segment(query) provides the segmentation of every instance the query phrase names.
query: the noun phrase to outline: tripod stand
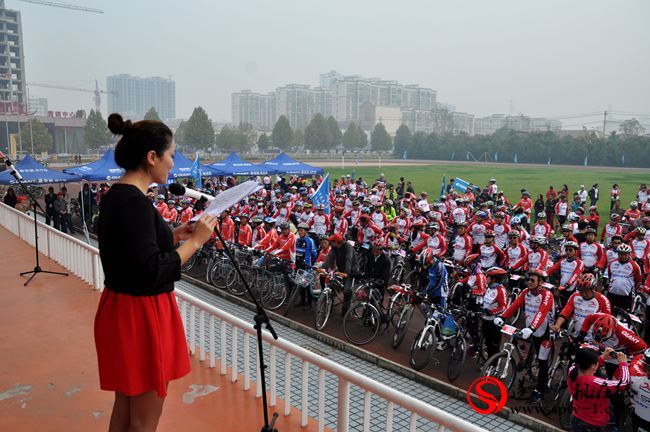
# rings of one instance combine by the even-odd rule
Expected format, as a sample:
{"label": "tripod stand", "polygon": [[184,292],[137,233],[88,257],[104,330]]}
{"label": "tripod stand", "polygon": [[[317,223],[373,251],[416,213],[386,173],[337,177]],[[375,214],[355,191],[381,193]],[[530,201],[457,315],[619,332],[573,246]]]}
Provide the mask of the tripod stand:
{"label": "tripod stand", "polygon": [[249,295],[253,300],[256,307],[256,312],[254,319],[257,339],[260,373],[262,391],[264,424],[260,432],[277,432],[274,425],[278,417],[277,411],[273,414],[270,424],[269,421],[265,377],[265,372],[266,366],[264,360],[262,330],[264,324],[275,340],[279,339],[274,329],[265,310],[253,294],[247,280],[244,277],[235,262],[234,257],[228,245],[223,239],[219,229],[215,229],[216,234],[224,248],[224,250],[231,261],[240,279],[243,283]]}
{"label": "tripod stand", "polygon": [[15,170],[12,174],[29,197],[32,203],[32,208],[34,219],[34,230],[35,248],[36,264],[33,270],[19,273],[22,276],[32,274],[24,284],[25,287],[30,283],[37,274],[42,273],[68,276],[68,273],[50,271],[44,270],[40,267],[39,252],[38,234],[37,211],[36,213],[37,207],[45,214],[45,212],[27,187],[23,183],[19,175],[18,176]]}

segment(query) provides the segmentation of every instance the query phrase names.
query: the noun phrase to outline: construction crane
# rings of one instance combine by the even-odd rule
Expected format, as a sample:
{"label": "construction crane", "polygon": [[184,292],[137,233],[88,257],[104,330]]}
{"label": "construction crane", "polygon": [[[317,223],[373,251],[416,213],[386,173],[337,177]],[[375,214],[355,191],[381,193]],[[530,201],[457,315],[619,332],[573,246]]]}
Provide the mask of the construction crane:
{"label": "construction crane", "polygon": [[75,5],[71,4],[56,2],[41,0],[18,0],[21,1],[36,4],[47,6],[54,7],[69,9],[85,12],[96,13],[104,14],[104,10],[93,8],[89,8]]}
{"label": "construction crane", "polygon": [[95,89],[89,89],[66,86],[44,83],[27,83],[28,86],[47,88],[64,90],[86,92],[90,93],[94,93],[94,97],[95,107],[96,112],[100,112],[101,108],[101,94],[110,94],[117,95],[118,93],[114,91],[110,91],[100,90],[97,79],[95,82]]}

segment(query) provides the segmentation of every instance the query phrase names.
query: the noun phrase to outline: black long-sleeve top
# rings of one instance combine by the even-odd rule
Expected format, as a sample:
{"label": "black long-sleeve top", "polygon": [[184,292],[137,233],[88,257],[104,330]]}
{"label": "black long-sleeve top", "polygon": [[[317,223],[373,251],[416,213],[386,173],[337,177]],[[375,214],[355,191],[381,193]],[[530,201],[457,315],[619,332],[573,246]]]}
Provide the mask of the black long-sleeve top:
{"label": "black long-sleeve top", "polygon": [[173,234],[158,212],[144,194],[136,187],[132,185],[115,183],[101,200],[98,228],[99,251],[105,274],[105,287],[120,293],[139,296],[155,295],[173,291],[175,281],[180,280],[180,257],[174,248]]}

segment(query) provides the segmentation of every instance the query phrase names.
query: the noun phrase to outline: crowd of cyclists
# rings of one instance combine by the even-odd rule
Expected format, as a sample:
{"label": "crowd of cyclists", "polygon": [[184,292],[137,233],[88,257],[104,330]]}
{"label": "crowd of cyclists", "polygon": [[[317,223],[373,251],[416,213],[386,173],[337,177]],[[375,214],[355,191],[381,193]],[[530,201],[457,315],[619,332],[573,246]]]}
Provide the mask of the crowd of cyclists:
{"label": "crowd of cyclists", "polygon": [[[527,363],[534,371],[530,403],[543,402],[550,397],[559,406],[563,388],[573,405],[570,426],[573,430],[602,430],[608,423],[620,426],[629,417],[636,428],[650,428],[650,330],[647,323],[650,287],[650,206],[646,184],[638,188],[637,199],[622,211],[618,186],[612,188],[609,220],[601,222],[592,189],[588,194],[583,186],[571,196],[566,185],[558,192],[551,186],[541,199],[543,207],[525,190],[512,202],[498,187],[494,178],[482,189],[471,184],[463,191],[453,189],[453,181],[434,200],[425,192],[416,193],[403,177],[393,186],[382,175],[371,184],[345,176],[332,182],[328,215],[324,204],[313,206],[311,198],[321,180],[296,177],[274,183],[270,178],[259,179],[265,188],[226,211],[220,217],[219,230],[224,241],[259,255],[256,266],[272,258],[284,260],[288,272],[299,270],[316,274],[311,283],[300,287],[300,297],[283,305],[310,310],[319,293],[331,282],[338,282],[343,316],[358,302],[369,302],[368,290],[379,296],[374,309],[388,305],[387,320],[396,326],[395,334],[403,338],[405,305],[413,303],[429,317],[437,310],[445,317],[468,317],[464,325],[468,328],[467,357],[483,360],[483,374],[502,374],[504,367],[491,358],[506,355],[502,351],[507,339],[531,342]],[[185,223],[205,208],[205,202],[171,196],[164,188],[148,194],[164,220],[173,225]],[[570,341],[569,362],[561,375],[557,373],[560,340]],[[215,195],[235,184],[233,178],[208,182],[202,191]],[[612,414],[593,416],[594,406],[610,408]],[[424,344],[421,331],[413,342],[412,350]],[[447,322],[437,332],[444,342],[449,326]],[[440,339],[434,349],[442,349]],[[215,236],[214,247],[221,247]]]}

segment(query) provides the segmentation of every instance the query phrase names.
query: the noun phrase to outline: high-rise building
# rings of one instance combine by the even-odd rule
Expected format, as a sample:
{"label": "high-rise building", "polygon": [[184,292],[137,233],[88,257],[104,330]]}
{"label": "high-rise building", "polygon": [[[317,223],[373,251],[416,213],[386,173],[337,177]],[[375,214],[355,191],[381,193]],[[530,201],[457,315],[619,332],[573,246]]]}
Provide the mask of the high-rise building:
{"label": "high-rise building", "polygon": [[244,90],[240,92],[232,94],[232,122],[235,126],[241,123],[248,123],[252,125],[254,129],[261,131],[267,131],[272,130],[276,120],[276,106],[275,93],[263,94],[251,92],[250,90]]}
{"label": "high-rise building", "polygon": [[309,123],[315,114],[319,113],[328,118],[331,114],[331,94],[329,90],[321,87],[312,88],[308,85],[296,84],[287,84],[289,85],[277,88],[275,93],[276,109],[275,113],[277,117],[285,115],[293,129],[304,129]]}
{"label": "high-rise building", "polygon": [[27,109],[27,103],[25,77],[25,69],[21,20],[21,14],[19,11],[6,9],[4,0],[0,0],[0,112],[5,113],[26,113]]}
{"label": "high-rise building", "polygon": [[40,116],[44,117],[48,115],[48,99],[34,96],[29,96],[29,106],[28,111],[30,115]]}
{"label": "high-rise building", "polygon": [[151,77],[145,78],[137,77],[126,74],[120,74],[107,77],[107,91],[112,92],[108,96],[108,113],[118,112],[128,117],[138,119],[143,118],[145,114],[151,107],[155,108],[159,116],[163,120],[171,119],[176,117],[175,105],[175,84],[174,80],[157,77]]}
{"label": "high-rise building", "polygon": [[469,135],[474,135],[474,115],[460,112],[451,112],[451,125],[452,133],[455,135],[462,133],[465,133]]}

